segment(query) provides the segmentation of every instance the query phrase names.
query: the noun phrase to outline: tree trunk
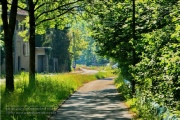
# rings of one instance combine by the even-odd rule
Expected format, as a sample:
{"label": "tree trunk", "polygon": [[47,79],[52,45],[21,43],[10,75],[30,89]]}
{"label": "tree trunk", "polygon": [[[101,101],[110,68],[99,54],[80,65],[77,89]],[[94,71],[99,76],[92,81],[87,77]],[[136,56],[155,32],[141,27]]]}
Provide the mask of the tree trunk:
{"label": "tree trunk", "polygon": [[6,41],[5,44],[5,62],[6,60],[5,64],[6,68],[5,66],[6,74],[6,91],[14,91],[14,84],[13,69],[13,57],[12,52],[13,54],[12,47],[12,39],[6,35],[5,34],[4,40]]}
{"label": "tree trunk", "polygon": [[174,98],[177,102],[178,101],[180,100],[180,88],[179,90],[180,83],[178,81],[178,70],[177,73],[175,76],[175,78],[173,78],[173,87],[177,89],[174,89],[173,92]]}
{"label": "tree trunk", "polygon": [[[133,19],[132,17],[133,23],[132,30],[133,34],[133,38],[134,44],[136,39],[135,34],[135,0],[133,0],[133,16],[132,14]],[[136,55],[134,47],[133,49],[133,66],[135,66],[136,62]],[[135,94],[135,85],[136,83],[134,79],[132,81],[132,94]]]}
{"label": "tree trunk", "polygon": [[35,3],[34,5],[33,0],[28,0],[29,14],[29,18],[30,30],[29,45],[30,50],[29,65],[29,85],[30,87],[34,87],[35,85],[35,17],[34,13]]}
{"label": "tree trunk", "polygon": [[[13,46],[12,48],[13,42],[13,38],[15,27],[16,22],[17,8],[18,1],[17,0],[13,0],[11,7],[9,18],[8,18],[8,12],[7,4],[7,0],[4,0],[1,2],[2,6],[2,17],[3,23],[4,35],[5,51],[5,58],[6,64],[5,62],[6,69],[5,67],[6,71],[6,91],[14,91],[14,85],[13,68]],[[9,19],[9,21],[8,23],[8,19]]]}

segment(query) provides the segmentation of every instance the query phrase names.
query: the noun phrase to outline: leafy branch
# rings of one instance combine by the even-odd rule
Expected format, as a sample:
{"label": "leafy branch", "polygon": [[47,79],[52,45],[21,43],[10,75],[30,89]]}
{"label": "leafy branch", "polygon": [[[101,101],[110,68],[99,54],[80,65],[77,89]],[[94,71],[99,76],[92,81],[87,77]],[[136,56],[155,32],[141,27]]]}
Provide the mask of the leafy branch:
{"label": "leafy branch", "polygon": [[[76,1],[62,5],[50,10],[45,11],[39,14],[36,18],[36,19],[40,19],[38,18],[45,14],[51,12],[58,10],[62,10],[60,9],[70,5],[74,4],[78,2],[82,1],[84,0],[78,0]],[[43,3],[36,8],[35,11],[44,6],[44,5],[51,4],[53,3],[51,2],[47,2],[49,3]],[[57,1],[52,1],[55,2],[59,2]]]}
{"label": "leafy branch", "polygon": [[65,14],[69,12],[78,6],[73,6],[75,7],[70,8],[62,13],[58,15],[54,16],[50,18],[44,19],[37,23],[36,26],[37,26],[44,22],[52,20]]}

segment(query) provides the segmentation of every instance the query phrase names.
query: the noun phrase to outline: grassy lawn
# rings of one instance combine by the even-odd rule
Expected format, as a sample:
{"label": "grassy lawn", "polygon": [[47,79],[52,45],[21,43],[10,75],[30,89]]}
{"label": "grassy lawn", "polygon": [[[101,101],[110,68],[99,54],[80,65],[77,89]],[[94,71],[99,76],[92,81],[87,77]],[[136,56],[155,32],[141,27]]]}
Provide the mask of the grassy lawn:
{"label": "grassy lawn", "polygon": [[1,93],[0,97],[1,103],[1,119],[4,120],[44,120],[48,118],[46,117],[53,113],[54,110],[58,108],[59,104],[60,104],[66,99],[76,90],[85,83],[89,82],[98,78],[108,77],[113,75],[111,70],[107,70],[107,72],[100,72],[96,74],[92,75],[80,74],[67,73],[59,74],[54,74],[50,75],[46,74],[43,75],[39,74],[36,75],[36,85],[34,89],[28,88],[28,74],[26,73],[22,73],[18,75],[15,75],[15,91],[12,93],[5,93],[5,84],[0,85],[1,89]]}

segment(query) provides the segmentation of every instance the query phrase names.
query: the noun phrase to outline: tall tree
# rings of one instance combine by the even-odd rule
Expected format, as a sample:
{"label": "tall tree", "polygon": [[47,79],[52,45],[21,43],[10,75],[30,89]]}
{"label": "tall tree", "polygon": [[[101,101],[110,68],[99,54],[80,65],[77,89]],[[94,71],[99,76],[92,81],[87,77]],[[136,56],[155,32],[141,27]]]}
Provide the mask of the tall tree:
{"label": "tall tree", "polygon": [[80,2],[84,0],[75,0],[77,1],[71,0],[58,0],[54,1],[48,0],[44,1],[40,0],[20,0],[19,8],[24,10],[28,11],[29,15],[29,25],[26,26],[29,27],[29,31],[26,31],[20,34],[23,36],[25,36],[27,32],[30,32],[29,39],[30,56],[29,68],[29,85],[34,86],[35,84],[35,35],[39,34],[43,34],[45,33],[47,28],[54,28],[57,24],[58,28],[57,26],[58,29],[63,29],[65,25],[66,25],[70,22],[69,17],[71,17],[70,13],[71,14],[77,11],[76,9],[81,5]]}
{"label": "tall tree", "polygon": [[[133,9],[132,16],[133,25],[132,23],[132,34],[133,36],[132,35],[133,40],[133,44],[137,43],[135,42],[136,40],[136,35],[135,31],[136,33],[135,28],[135,0],[133,0],[133,5],[132,3],[133,7],[132,5]],[[136,53],[134,47],[132,51],[133,53],[132,52],[133,56],[133,64],[132,62],[133,66],[135,66],[137,62],[136,59]],[[136,83],[134,79],[132,81],[132,94],[136,93],[135,92],[135,85]]]}
{"label": "tall tree", "polygon": [[57,58],[58,60],[58,64],[57,64],[55,69],[52,71],[57,72],[70,72],[71,70],[71,59],[69,50],[70,42],[69,37],[68,39],[67,33],[69,28],[67,27],[63,30],[59,30],[56,25],[56,27],[54,28],[48,29],[45,35],[43,35],[44,37],[43,36],[44,42],[43,40],[42,46],[49,47],[53,48],[51,50],[51,58]]}
{"label": "tall tree", "polygon": [[[70,52],[72,56],[73,62],[73,63],[76,67],[76,60],[79,59],[80,55],[81,55],[83,50],[87,47],[87,31],[85,29],[85,22],[81,20],[80,20],[78,16],[76,16],[76,18],[71,26],[70,30],[69,28],[68,36],[71,41],[70,48]],[[77,21],[78,19],[78,23]]]}
{"label": "tall tree", "polygon": [[[167,6],[174,5],[178,2],[176,1],[169,1],[171,2],[163,1],[160,2],[156,1],[149,2],[148,0],[144,1],[136,1],[136,5],[134,0],[132,1],[118,1],[112,2],[102,1],[96,2],[95,7],[88,7],[84,9],[89,13],[93,13],[96,16],[89,19],[97,18],[92,28],[93,36],[96,41],[98,46],[100,47],[98,51],[99,54],[111,57],[117,60],[122,70],[122,73],[125,78],[132,80],[132,84],[135,78],[133,76],[134,72],[131,71],[131,68],[141,61],[144,53],[144,43],[142,43],[142,34],[151,32],[155,30],[164,28],[167,24],[172,24],[170,15],[175,13],[170,13],[171,8]],[[133,89],[132,90],[134,94],[135,88],[133,83]],[[136,82],[140,85],[139,81]],[[134,13],[136,9],[136,14]],[[136,22],[134,20],[136,17]]]}
{"label": "tall tree", "polygon": [[38,27],[42,25],[42,23],[45,23],[45,25],[50,24],[46,21],[52,21],[49,23],[54,24],[54,25],[51,26],[55,26],[55,21],[56,22],[59,22],[60,25],[62,25],[63,19],[64,21],[63,16],[68,13],[73,11],[76,7],[77,9],[77,3],[83,0],[75,0],[77,1],[71,0],[60,0],[52,1],[46,0],[48,1],[43,1],[35,0],[37,1],[32,0],[28,0],[28,9],[29,15],[30,33],[29,41],[30,49],[30,56],[29,73],[29,85],[34,86],[35,84],[35,33],[36,27]]}
{"label": "tall tree", "polygon": [[12,4],[10,6],[10,11],[8,11],[8,4],[7,0],[3,0],[1,1],[2,7],[2,17],[3,25],[4,35],[5,51],[5,58],[6,64],[5,62],[6,68],[6,90],[8,91],[12,91],[14,90],[14,86],[13,69],[13,48],[12,50],[13,46],[13,36],[15,28],[16,21],[17,9],[18,0],[12,0]]}
{"label": "tall tree", "polygon": [[28,0],[28,6],[29,10],[28,8],[29,18],[29,23],[30,29],[29,33],[30,31],[29,42],[30,50],[29,65],[29,86],[32,87],[35,85],[35,5],[38,3],[34,3],[33,0]]}

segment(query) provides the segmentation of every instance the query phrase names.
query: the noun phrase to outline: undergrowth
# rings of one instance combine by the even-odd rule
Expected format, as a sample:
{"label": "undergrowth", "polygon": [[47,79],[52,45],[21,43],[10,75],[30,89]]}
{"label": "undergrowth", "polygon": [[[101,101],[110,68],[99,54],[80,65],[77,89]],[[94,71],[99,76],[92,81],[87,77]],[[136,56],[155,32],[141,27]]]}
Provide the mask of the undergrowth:
{"label": "undergrowth", "polygon": [[151,94],[146,92],[149,92],[141,89],[143,88],[140,89],[140,86],[137,85],[136,88],[136,94],[132,97],[131,93],[131,89],[127,83],[125,83],[124,79],[120,72],[117,78],[115,80],[115,84],[118,90],[124,98],[126,104],[134,114],[134,120],[180,120],[180,110],[177,105],[176,107],[175,105],[174,109],[168,108],[163,102],[162,103],[163,99],[159,97],[156,97],[157,101],[152,100],[155,99],[154,96],[147,96]]}

